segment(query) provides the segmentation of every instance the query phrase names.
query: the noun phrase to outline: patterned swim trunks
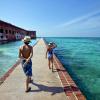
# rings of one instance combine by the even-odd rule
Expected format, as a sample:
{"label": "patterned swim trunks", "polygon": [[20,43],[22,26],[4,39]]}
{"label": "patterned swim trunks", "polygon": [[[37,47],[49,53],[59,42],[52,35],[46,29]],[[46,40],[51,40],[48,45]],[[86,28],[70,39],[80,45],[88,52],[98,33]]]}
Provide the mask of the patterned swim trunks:
{"label": "patterned swim trunks", "polygon": [[31,60],[27,63],[25,65],[23,64],[27,61],[26,60],[22,60],[22,64],[23,70],[26,76],[32,76],[32,61]]}

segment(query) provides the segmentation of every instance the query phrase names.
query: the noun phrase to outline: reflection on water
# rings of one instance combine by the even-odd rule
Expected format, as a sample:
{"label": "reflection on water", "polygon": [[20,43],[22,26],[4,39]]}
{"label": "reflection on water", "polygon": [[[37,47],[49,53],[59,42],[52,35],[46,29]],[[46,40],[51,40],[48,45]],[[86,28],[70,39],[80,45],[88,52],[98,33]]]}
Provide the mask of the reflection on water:
{"label": "reflection on water", "polygon": [[86,96],[88,100],[100,100],[100,38],[45,38],[47,42],[52,41],[56,43],[58,45],[56,50],[55,51],[55,52],[57,56],[63,64],[66,69],[69,73],[73,79],[80,88],[81,90]]}

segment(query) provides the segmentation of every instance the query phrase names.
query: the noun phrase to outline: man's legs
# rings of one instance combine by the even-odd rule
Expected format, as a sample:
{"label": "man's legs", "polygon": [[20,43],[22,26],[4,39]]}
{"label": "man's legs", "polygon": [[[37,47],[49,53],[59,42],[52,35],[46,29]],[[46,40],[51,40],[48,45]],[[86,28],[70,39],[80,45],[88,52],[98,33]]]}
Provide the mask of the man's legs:
{"label": "man's legs", "polygon": [[52,73],[53,71],[53,57],[51,58],[52,68]]}
{"label": "man's legs", "polygon": [[48,64],[50,70],[51,68],[50,66],[51,62],[50,64],[50,59],[48,59]]}
{"label": "man's legs", "polygon": [[29,76],[29,83],[32,83],[33,81],[31,78],[31,76]]}
{"label": "man's legs", "polygon": [[26,81],[26,92],[29,92],[31,88],[29,88],[30,78],[31,77],[27,76]]}
{"label": "man's legs", "polygon": [[29,76],[27,76],[26,81],[26,92],[28,90],[29,86]]}

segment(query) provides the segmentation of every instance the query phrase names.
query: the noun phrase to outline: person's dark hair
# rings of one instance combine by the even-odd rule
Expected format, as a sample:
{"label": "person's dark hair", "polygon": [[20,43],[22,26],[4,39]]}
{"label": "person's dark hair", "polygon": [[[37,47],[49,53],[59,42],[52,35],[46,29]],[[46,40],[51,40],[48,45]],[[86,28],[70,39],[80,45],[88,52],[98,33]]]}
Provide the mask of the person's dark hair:
{"label": "person's dark hair", "polygon": [[30,43],[28,42],[23,42],[27,45]]}

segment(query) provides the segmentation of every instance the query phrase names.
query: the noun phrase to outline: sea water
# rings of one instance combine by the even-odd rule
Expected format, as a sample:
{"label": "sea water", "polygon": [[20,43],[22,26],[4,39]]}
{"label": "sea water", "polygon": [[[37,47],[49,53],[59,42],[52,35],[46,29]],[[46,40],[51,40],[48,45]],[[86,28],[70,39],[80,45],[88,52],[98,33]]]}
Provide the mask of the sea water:
{"label": "sea water", "polygon": [[78,86],[85,96],[86,96],[87,100],[100,100],[100,38],[46,38],[44,39],[48,42],[55,42],[57,45],[57,49],[56,47],[55,53],[66,69],[72,78]]}
{"label": "sea water", "polygon": [[[0,44],[0,77],[4,75],[16,62],[18,59],[18,55],[19,47],[24,44],[23,43],[22,41],[17,41],[15,42],[11,42],[4,44]],[[30,45],[34,45],[38,40],[37,38],[36,40],[32,40],[30,44]]]}

